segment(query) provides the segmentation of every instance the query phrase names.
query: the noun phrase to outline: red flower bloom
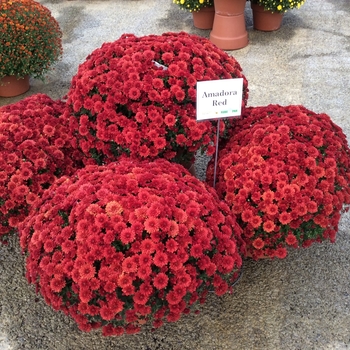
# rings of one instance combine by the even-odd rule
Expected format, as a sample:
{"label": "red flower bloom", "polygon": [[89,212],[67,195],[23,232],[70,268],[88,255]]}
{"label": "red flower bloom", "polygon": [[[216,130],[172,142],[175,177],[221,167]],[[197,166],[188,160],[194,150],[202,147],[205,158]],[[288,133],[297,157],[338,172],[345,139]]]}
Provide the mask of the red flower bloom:
{"label": "red flower bloom", "polygon": [[121,231],[120,236],[120,238],[123,243],[126,244],[131,243],[135,238],[135,232],[131,229],[133,228],[125,228]]}
{"label": "red flower bloom", "polygon": [[275,226],[274,222],[270,220],[268,220],[263,223],[263,228],[265,232],[272,232],[274,230]]}
{"label": "red flower bloom", "polygon": [[138,266],[137,265],[132,257],[128,257],[123,261],[122,266],[123,271],[124,271],[128,273],[133,272],[137,272],[138,268]]}
{"label": "red flower bloom", "polygon": [[297,239],[294,234],[290,233],[289,233],[286,238],[286,242],[287,244],[292,246],[298,243]]}
{"label": "red flower bloom", "polygon": [[169,280],[168,276],[164,273],[160,273],[156,275],[153,280],[153,284],[156,288],[160,290],[161,289],[165,289],[168,284],[168,280]]}
{"label": "red flower bloom", "polygon": [[81,278],[86,279],[90,279],[94,277],[95,275],[95,269],[92,265],[88,264],[85,264],[79,268],[79,273],[81,277]]}
{"label": "red flower bloom", "polygon": [[[125,158],[117,162],[102,166],[91,165],[77,172],[74,176],[58,179],[50,191],[44,192],[37,206],[19,227],[22,247],[28,254],[26,267],[28,280],[37,285],[38,290],[51,306],[72,316],[83,330],[102,327],[105,335],[122,334],[121,330],[114,327],[116,323],[126,332],[135,332],[141,329],[129,327],[137,323],[146,323],[154,319],[168,319],[175,321],[190,309],[200,295],[200,302],[204,302],[206,292],[213,287],[214,276],[219,276],[221,281],[229,281],[241,267],[242,261],[239,254],[241,248],[241,231],[225,203],[219,200],[214,190],[186,172],[182,166],[162,159],[152,162],[142,162]],[[226,290],[223,282],[219,289],[221,294]]]}
{"label": "red flower bloom", "polygon": [[255,239],[252,244],[256,249],[262,249],[264,246],[265,245],[263,240],[259,237],[260,238]]}
{"label": "red flower bloom", "polygon": [[0,143],[0,189],[2,204],[2,209],[0,213],[0,241],[6,242],[7,238],[24,218],[29,210],[29,206],[34,204],[45,189],[49,188],[56,179],[63,175],[71,175],[76,169],[82,157],[79,152],[74,152],[66,141],[56,143],[57,139],[68,139],[67,135],[69,131],[67,124],[62,123],[59,117],[63,112],[66,103],[51,100],[48,96],[41,94],[36,94],[16,103],[0,107],[0,127],[2,139]]}
{"label": "red flower bloom", "polygon": [[146,219],[146,220],[144,224],[145,228],[149,233],[153,233],[158,231],[159,229],[158,219],[154,217],[153,217]]}
{"label": "red flower bloom", "polygon": [[278,248],[275,252],[275,256],[281,259],[285,258],[287,256],[287,252],[286,248],[280,247],[282,248]]}
{"label": "red flower bloom", "polygon": [[157,251],[155,255],[153,260],[155,265],[159,267],[161,267],[167,264],[168,263],[168,259],[167,254],[163,252]]}
{"label": "red flower bloom", "polygon": [[[208,121],[200,123],[200,127],[191,127],[186,124],[190,120],[196,124],[196,81],[201,80],[215,79],[244,78],[242,106],[245,106],[248,95],[247,81],[235,59],[218,49],[206,39],[185,33],[166,33],[160,36],[145,36],[140,38],[130,35],[124,35],[113,43],[107,43],[89,55],[84,63],[80,65],[77,75],[73,78],[68,97],[67,106],[63,118],[71,123],[71,134],[77,141],[76,146],[89,156],[93,153],[98,164],[112,162],[124,153],[136,158],[145,157],[154,158],[159,156],[180,162],[190,160],[198,149],[206,150],[214,140],[216,133],[216,123]],[[225,122],[219,134],[223,136],[230,122]],[[134,137],[137,132],[141,137]],[[178,138],[180,132],[184,137]],[[76,117],[72,122],[71,115]],[[110,128],[117,124],[118,128]]]}
{"label": "red flower bloom", "polygon": [[[241,119],[236,121],[229,133],[231,137],[219,152],[217,191],[230,207],[232,213],[236,215],[243,230],[242,236],[247,246],[247,253],[257,258],[267,255],[284,259],[287,253],[285,246],[304,246],[330,238],[327,232],[332,232],[333,241],[341,213],[350,203],[349,149],[345,136],[327,115],[314,113],[301,106],[286,106],[270,105],[265,107],[246,108]],[[208,166],[207,177],[210,184],[213,179],[213,161]],[[300,233],[307,232],[305,236]]]}
{"label": "red flower bloom", "polygon": [[141,292],[141,291],[137,291],[139,292],[136,292],[133,298],[135,302],[135,303],[143,305],[147,303],[149,298],[148,299],[148,295]]}

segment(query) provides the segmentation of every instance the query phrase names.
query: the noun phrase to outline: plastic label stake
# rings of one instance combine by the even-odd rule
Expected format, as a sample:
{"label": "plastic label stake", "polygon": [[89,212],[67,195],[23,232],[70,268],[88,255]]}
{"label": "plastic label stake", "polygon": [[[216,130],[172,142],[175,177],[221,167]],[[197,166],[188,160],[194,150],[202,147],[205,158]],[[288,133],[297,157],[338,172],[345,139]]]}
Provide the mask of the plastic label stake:
{"label": "plastic label stake", "polygon": [[213,119],[218,119],[217,124],[217,130],[215,150],[214,176],[213,186],[215,189],[216,181],[219,146],[220,124],[220,119],[231,117],[241,117],[241,111],[243,91],[243,78],[236,78],[234,79],[228,79],[204,81],[197,82],[196,109],[196,117],[197,121],[201,121]]}

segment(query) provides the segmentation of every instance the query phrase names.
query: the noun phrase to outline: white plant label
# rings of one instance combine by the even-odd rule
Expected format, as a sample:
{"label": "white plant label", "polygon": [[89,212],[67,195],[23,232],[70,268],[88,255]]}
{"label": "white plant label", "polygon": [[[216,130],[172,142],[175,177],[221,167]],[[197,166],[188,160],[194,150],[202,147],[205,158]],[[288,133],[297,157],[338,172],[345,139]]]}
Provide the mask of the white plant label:
{"label": "white plant label", "polygon": [[230,117],[237,117],[241,115],[241,111],[243,87],[243,78],[236,78],[232,79],[227,79],[197,82],[197,91],[196,114],[197,121],[212,119],[218,119]]}

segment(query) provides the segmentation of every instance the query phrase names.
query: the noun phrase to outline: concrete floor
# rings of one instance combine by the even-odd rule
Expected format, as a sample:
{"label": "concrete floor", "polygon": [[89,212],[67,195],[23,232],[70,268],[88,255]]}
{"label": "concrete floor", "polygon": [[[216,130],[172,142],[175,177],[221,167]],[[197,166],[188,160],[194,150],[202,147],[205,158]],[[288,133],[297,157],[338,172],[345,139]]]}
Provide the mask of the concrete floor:
{"label": "concrete floor", "polygon": [[[350,213],[343,217],[335,244],[325,243],[305,250],[291,251],[286,260],[246,261],[243,276],[237,285],[233,294],[220,298],[210,296],[200,315],[186,317],[176,323],[167,325],[152,334],[148,329],[137,335],[103,339],[98,333],[82,334],[72,321],[60,313],[56,313],[39,298],[34,302],[36,296],[32,287],[28,286],[23,276],[23,261],[15,239],[8,247],[0,247],[0,349],[63,350],[69,349],[82,350],[109,349],[132,350],[136,349],[151,350],[159,349],[238,350],[310,350],[350,349]],[[250,43],[246,48],[230,52],[240,63],[249,82],[250,95],[248,105],[255,106],[277,103],[282,105],[301,104],[316,112],[326,112],[350,137],[350,4],[349,0],[307,0],[304,6],[285,14],[281,30],[270,33],[254,31],[249,3],[246,8],[246,18]],[[70,1],[40,0],[58,20],[63,31],[64,54],[62,59],[48,75],[45,82],[31,80],[31,89],[26,95],[11,99],[0,98],[0,105],[8,104],[33,93],[45,93],[55,99],[63,97],[78,66],[88,54],[104,42],[116,40],[122,33],[133,33],[139,36],[167,32],[183,31],[208,37],[210,31],[194,29],[191,15],[182,11],[169,0],[132,0]]]}

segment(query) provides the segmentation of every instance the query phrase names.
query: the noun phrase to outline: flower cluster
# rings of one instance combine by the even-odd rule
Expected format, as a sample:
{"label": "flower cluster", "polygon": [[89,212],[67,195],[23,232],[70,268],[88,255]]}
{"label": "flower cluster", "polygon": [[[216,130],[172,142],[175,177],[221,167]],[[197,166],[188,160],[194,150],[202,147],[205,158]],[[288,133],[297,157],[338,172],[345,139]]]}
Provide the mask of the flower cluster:
{"label": "flower cluster", "polygon": [[[65,118],[70,120],[72,138],[77,144],[73,147],[78,147],[86,154],[93,157],[99,165],[106,164],[117,159],[120,155],[124,154],[141,159],[153,159],[160,157],[181,163],[192,159],[196,151],[200,149],[212,155],[215,151],[213,144],[216,136],[216,123],[209,121],[196,122],[196,81],[237,78],[244,78],[244,88],[241,105],[246,106],[248,95],[247,81],[243,75],[239,64],[236,60],[217,48],[206,39],[185,33],[166,33],[160,36],[154,35],[139,37],[132,35],[124,35],[115,42],[103,44],[101,48],[94,51],[79,68],[77,75],[73,78],[68,96]],[[220,135],[225,133],[225,124],[221,123],[223,127]]]}
{"label": "flower cluster", "polygon": [[49,68],[60,56],[62,52],[61,33],[58,23],[51,15],[50,11],[42,5],[32,0],[0,0],[0,79],[5,76],[12,75],[22,78],[28,74],[36,78],[42,78],[44,74]]}
{"label": "flower cluster", "polygon": [[188,173],[183,166],[160,159],[153,162],[139,161],[124,157],[121,161],[102,166],[90,165],[70,177],[62,177],[47,191],[43,194],[41,204],[20,226],[21,247],[28,251],[26,276],[30,282],[35,284],[45,299],[54,309],[63,311],[73,317],[81,330],[88,331],[94,328],[102,328],[103,335],[118,335],[139,332],[142,323],[153,322],[153,327],[160,327],[164,319],[172,323],[188,312],[195,303],[204,301],[208,290],[213,290],[219,296],[230,290],[230,284],[237,275],[242,263],[239,243],[241,231],[227,205],[218,199],[216,192]]}
{"label": "flower cluster", "polygon": [[[220,152],[218,170],[218,192],[231,208],[243,230],[242,236],[246,243],[247,249],[246,254],[256,259],[265,256],[284,258],[287,254],[287,247],[306,247],[313,243],[328,239],[334,243],[342,210],[347,210],[350,203],[350,151],[344,134],[340,128],[332,122],[328,115],[314,113],[301,106],[282,107],[277,105],[270,105],[266,107],[247,108],[243,117],[232,130],[231,139]],[[208,171],[208,179],[212,178],[213,164]]]}
{"label": "flower cluster", "polygon": [[14,104],[6,106],[0,108],[0,241],[6,242],[7,235],[14,232],[17,226],[27,215],[30,208],[45,189],[49,187],[56,178],[64,174],[73,174],[75,162],[82,158],[77,151],[72,152],[68,140],[68,128],[61,124],[59,117],[63,112],[64,102],[51,100],[47,95],[37,94]]}
{"label": "flower cluster", "polygon": [[268,10],[274,12],[278,12],[282,13],[286,12],[291,9],[298,8],[300,8],[305,2],[305,0],[250,0],[254,3],[263,6],[265,10]]}
{"label": "flower cluster", "polygon": [[173,0],[173,3],[179,5],[181,9],[183,9],[190,12],[199,11],[201,8],[206,7],[210,7],[214,6],[214,1],[212,0]]}

